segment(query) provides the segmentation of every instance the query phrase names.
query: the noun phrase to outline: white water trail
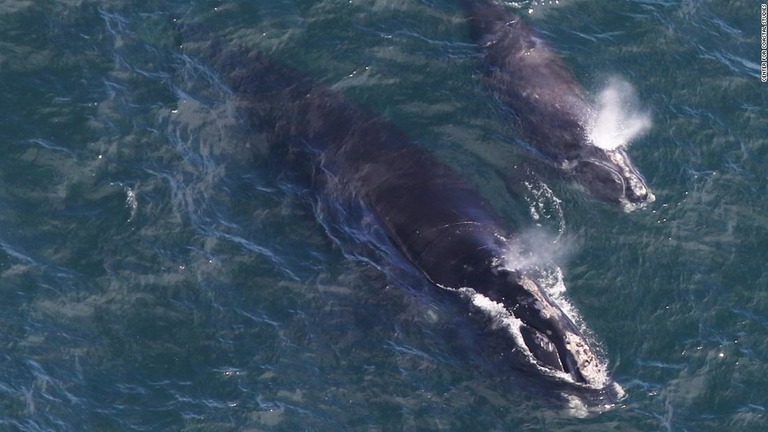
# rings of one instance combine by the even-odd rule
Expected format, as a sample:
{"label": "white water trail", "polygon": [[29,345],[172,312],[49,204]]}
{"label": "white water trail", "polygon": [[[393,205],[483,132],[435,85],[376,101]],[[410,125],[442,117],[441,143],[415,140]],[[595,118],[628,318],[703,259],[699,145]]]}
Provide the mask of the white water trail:
{"label": "white water trail", "polygon": [[629,83],[617,77],[609,78],[607,86],[601,91],[598,100],[598,110],[595,116],[592,126],[589,131],[589,136],[594,145],[606,150],[610,150],[626,146],[634,139],[646,133],[652,126],[651,116],[647,111],[643,111],[638,107],[639,103],[635,90]]}

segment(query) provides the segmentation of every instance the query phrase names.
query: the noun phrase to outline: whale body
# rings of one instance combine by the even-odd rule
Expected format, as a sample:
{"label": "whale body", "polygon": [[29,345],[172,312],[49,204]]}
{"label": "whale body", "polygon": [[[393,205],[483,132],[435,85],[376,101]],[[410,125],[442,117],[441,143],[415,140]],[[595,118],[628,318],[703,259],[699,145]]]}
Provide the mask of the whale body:
{"label": "whale body", "polygon": [[546,43],[524,20],[508,11],[505,7],[488,0],[461,0],[470,24],[472,37],[482,51],[486,84],[504,105],[511,110],[523,138],[544,158],[567,173],[597,198],[624,206],[628,210],[641,206],[655,199],[644,179],[622,146],[603,148],[596,146],[590,136],[590,130],[595,120],[596,110],[586,97],[583,90],[559,58]]}
{"label": "whale body", "polygon": [[362,202],[383,228],[392,244],[439,290],[453,295],[472,308],[469,312],[480,311],[493,330],[503,333],[517,354],[515,366],[575,387],[601,390],[614,385],[605,370],[605,364],[581,330],[537,282],[534,271],[508,263],[509,249],[516,239],[492,207],[468,182],[426,150],[413,143],[402,130],[331,90],[275,63],[260,53],[238,50],[233,54],[214,49],[218,53],[209,60],[242,105],[252,124],[264,134],[270,146],[288,154],[300,153],[312,160],[311,181],[319,193],[334,195],[340,202]]}

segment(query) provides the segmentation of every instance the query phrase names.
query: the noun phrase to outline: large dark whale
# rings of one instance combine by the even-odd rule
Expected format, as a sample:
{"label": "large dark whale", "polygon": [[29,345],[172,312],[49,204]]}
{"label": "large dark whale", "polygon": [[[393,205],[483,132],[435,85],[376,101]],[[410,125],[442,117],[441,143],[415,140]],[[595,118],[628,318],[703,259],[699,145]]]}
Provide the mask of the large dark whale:
{"label": "large dark whale", "polygon": [[616,386],[606,372],[606,365],[574,322],[538,283],[535,270],[514,261],[511,250],[519,245],[500,217],[475,189],[452,169],[412,142],[400,129],[335,92],[274,63],[263,55],[245,50],[230,51],[214,48],[215,55],[206,61],[219,73],[256,128],[263,133],[271,147],[290,155],[300,154],[312,161],[311,181],[319,193],[333,196],[341,202],[362,203],[383,227],[392,243],[429,281],[482,315],[492,331],[503,333],[511,344],[522,369],[548,376],[554,381],[578,388],[602,391]]}
{"label": "large dark whale", "polygon": [[601,199],[623,205],[627,210],[655,200],[643,177],[634,165],[623,147],[603,148],[596,146],[590,136],[590,129],[594,123],[596,111],[564,64],[537,33],[522,19],[491,0],[461,0],[470,22],[472,37],[483,51],[485,79],[488,86],[506,106],[512,110],[522,136],[539,153],[569,174],[592,194]]}

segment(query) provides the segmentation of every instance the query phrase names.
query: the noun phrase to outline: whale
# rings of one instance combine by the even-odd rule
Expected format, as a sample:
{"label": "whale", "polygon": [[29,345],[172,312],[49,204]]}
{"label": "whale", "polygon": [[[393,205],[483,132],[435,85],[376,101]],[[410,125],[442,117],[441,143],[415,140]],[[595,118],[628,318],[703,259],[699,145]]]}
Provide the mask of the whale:
{"label": "whale", "polygon": [[391,245],[436,290],[456,299],[468,315],[480,316],[488,331],[502,335],[509,343],[512,366],[529,374],[572,387],[603,393],[614,386],[600,352],[577,323],[547,291],[537,276],[537,269],[510,257],[532,253],[521,250],[524,246],[486,199],[468,181],[426,149],[412,141],[400,128],[342,95],[256,51],[243,48],[222,49],[216,47],[207,49],[204,63],[220,76],[253,128],[264,136],[269,148],[287,160],[309,160],[308,180],[316,193],[330,196],[342,203],[361,203],[383,230]]}
{"label": "whale", "polygon": [[519,133],[535,154],[568,175],[596,198],[632,210],[653,202],[655,198],[644,178],[627,153],[625,145],[597,146],[590,134],[590,129],[594,124],[597,110],[563,62],[538,33],[520,17],[511,13],[507,8],[490,0],[461,0],[469,23],[471,38],[482,52],[484,82],[512,117]]}

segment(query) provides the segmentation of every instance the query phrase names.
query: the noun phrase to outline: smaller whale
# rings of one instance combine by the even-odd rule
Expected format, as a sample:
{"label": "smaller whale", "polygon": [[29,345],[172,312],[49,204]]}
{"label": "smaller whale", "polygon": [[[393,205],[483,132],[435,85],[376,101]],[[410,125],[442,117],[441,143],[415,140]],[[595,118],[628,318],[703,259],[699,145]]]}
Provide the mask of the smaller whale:
{"label": "smaller whale", "polygon": [[509,108],[516,119],[521,134],[537,153],[571,176],[594,196],[602,200],[618,204],[629,210],[645,205],[655,199],[643,177],[633,163],[623,145],[598,147],[590,136],[590,130],[595,121],[596,109],[587,99],[582,88],[576,81],[559,58],[536,32],[519,17],[512,14],[504,7],[487,0],[462,0],[471,28],[472,37],[482,50],[485,64],[485,82],[504,105]]}

